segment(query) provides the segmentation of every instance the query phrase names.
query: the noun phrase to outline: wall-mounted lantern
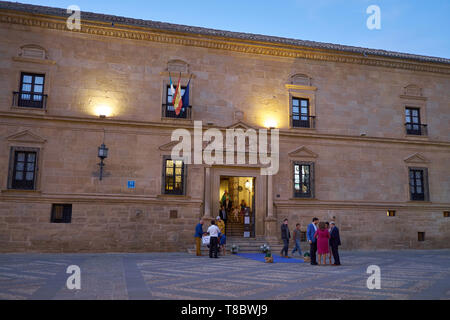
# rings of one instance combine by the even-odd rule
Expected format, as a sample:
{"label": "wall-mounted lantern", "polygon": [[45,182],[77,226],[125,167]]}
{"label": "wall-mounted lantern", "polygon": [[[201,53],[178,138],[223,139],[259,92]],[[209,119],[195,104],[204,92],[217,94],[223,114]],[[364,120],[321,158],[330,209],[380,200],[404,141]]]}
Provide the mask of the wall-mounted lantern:
{"label": "wall-mounted lantern", "polygon": [[100,166],[100,175],[99,179],[102,180],[103,172],[103,168],[105,164],[103,162],[108,156],[108,149],[103,142],[102,144],[99,148],[98,146],[98,157],[99,157],[101,161],[98,165]]}

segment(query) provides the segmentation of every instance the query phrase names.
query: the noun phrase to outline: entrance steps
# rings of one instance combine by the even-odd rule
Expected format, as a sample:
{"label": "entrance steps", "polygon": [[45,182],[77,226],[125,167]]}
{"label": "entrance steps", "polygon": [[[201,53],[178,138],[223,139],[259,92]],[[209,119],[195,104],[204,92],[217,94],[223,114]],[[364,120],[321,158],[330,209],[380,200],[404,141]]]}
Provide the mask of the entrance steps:
{"label": "entrance steps", "polygon": [[[272,254],[279,255],[281,250],[283,246],[282,242],[274,242],[274,243],[266,241],[264,237],[248,238],[243,238],[241,233],[241,236],[237,237],[227,237],[227,241],[226,248],[227,254],[231,254],[231,249],[233,245],[237,245],[239,248],[239,253],[257,253],[261,252],[259,247],[265,244],[270,246]],[[209,249],[206,245],[202,245],[201,248],[202,255],[209,255]],[[187,250],[190,254],[196,254],[195,245]],[[290,251],[293,249],[292,244],[290,244]]]}

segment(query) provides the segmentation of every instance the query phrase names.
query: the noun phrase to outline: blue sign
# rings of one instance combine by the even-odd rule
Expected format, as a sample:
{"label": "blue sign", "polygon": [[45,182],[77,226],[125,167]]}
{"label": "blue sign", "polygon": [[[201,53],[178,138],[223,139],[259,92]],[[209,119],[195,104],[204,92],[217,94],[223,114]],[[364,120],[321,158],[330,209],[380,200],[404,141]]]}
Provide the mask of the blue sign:
{"label": "blue sign", "polygon": [[134,189],[135,187],[135,181],[133,180],[129,180],[127,184],[128,189]]}

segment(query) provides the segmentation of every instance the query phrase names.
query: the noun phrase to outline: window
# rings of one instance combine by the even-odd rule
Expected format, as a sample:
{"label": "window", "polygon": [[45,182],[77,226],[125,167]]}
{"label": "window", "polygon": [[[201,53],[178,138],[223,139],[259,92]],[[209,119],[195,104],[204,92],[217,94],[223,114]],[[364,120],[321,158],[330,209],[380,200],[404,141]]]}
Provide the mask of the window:
{"label": "window", "polygon": [[406,133],[410,135],[426,135],[426,125],[422,125],[421,123],[420,116],[420,108],[406,107],[405,110],[405,121]]}
{"label": "window", "polygon": [[396,211],[394,210],[388,210],[387,212],[387,216],[390,217],[394,217],[396,215]]}
{"label": "window", "polygon": [[[170,89],[170,85],[167,85],[166,92],[166,102],[163,106],[163,117],[170,118],[174,118],[189,119],[190,117],[190,112],[191,106],[189,105],[184,105],[185,100],[184,102],[183,100],[183,105],[181,111],[179,115],[176,115],[175,108],[173,105],[173,94],[172,94]],[[186,87],[181,86],[181,93],[182,97],[184,97],[186,89]]]}
{"label": "window", "polygon": [[71,223],[72,209],[72,204],[52,204],[51,221],[51,223]]}
{"label": "window", "polygon": [[185,166],[183,160],[173,160],[167,157],[164,161],[164,174],[163,178],[164,184],[164,194],[171,194],[182,195],[184,194],[185,172]]}
{"label": "window", "polygon": [[423,242],[421,241],[425,241],[425,232],[418,232],[418,241]]}
{"label": "window", "polygon": [[36,174],[37,152],[33,151],[23,151],[15,150],[13,155],[14,159],[13,162],[11,186],[12,189],[33,190],[35,189]]}
{"label": "window", "polygon": [[314,117],[310,116],[310,108],[309,99],[301,98],[292,98],[292,126],[294,127],[311,128],[315,127],[313,121]]}
{"label": "window", "polygon": [[21,76],[20,91],[13,94],[15,95],[14,100],[15,104],[20,107],[41,108],[45,108],[46,99],[47,95],[44,95],[44,85],[45,75],[41,74],[22,73]]}
{"label": "window", "polygon": [[450,211],[444,211],[443,213],[443,217],[450,217]]}
{"label": "window", "polygon": [[305,231],[301,231],[300,234],[300,241],[302,242],[306,242],[307,240],[307,236]]}
{"label": "window", "polygon": [[294,162],[294,179],[293,183],[294,187],[294,197],[303,198],[313,198],[313,186],[312,181],[313,183],[313,163],[306,163]]}
{"label": "window", "polygon": [[409,168],[409,178],[410,196],[410,200],[416,200],[421,201],[428,200],[428,191],[427,172],[427,168]]}

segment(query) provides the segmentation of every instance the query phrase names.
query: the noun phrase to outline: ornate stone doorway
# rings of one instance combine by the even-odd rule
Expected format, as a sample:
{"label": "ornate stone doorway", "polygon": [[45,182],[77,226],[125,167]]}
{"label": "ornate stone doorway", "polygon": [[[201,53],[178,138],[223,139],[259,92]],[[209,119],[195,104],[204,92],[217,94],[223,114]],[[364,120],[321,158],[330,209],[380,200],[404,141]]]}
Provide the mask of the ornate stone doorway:
{"label": "ornate stone doorway", "polygon": [[255,181],[256,177],[228,176],[220,176],[220,186],[219,199],[220,203],[224,208],[226,212],[226,235],[233,237],[255,238]]}

